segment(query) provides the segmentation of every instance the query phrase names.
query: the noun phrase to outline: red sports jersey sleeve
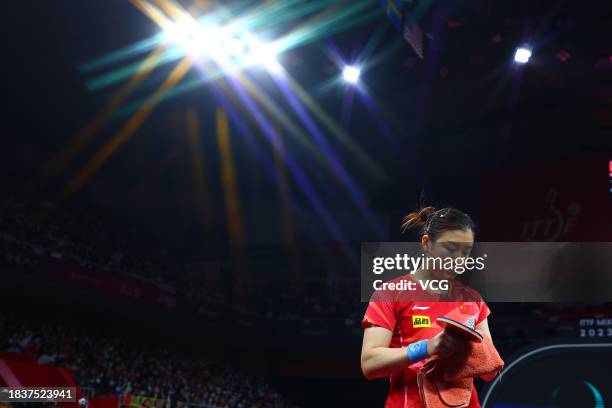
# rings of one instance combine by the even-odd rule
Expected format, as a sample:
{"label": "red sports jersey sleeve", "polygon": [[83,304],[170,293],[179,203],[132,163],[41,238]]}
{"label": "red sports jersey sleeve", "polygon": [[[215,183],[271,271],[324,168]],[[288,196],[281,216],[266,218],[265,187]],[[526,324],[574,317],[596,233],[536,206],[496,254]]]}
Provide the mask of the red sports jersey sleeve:
{"label": "red sports jersey sleeve", "polygon": [[483,321],[491,314],[491,310],[478,292],[466,286],[461,287],[466,288],[466,292],[467,296],[464,300],[468,301],[470,300],[476,304],[478,308],[478,314],[476,317],[476,321],[475,325],[477,325]]}
{"label": "red sports jersey sleeve", "polygon": [[477,325],[486,319],[491,313],[491,311],[488,306],[484,301],[480,301],[482,302],[478,302],[479,304],[480,311],[477,319],[476,324]]}
{"label": "red sports jersey sleeve", "polygon": [[374,326],[377,326],[385,328],[393,332],[396,324],[395,302],[389,301],[379,301],[372,299],[369,304],[362,321],[362,325],[363,329]]}

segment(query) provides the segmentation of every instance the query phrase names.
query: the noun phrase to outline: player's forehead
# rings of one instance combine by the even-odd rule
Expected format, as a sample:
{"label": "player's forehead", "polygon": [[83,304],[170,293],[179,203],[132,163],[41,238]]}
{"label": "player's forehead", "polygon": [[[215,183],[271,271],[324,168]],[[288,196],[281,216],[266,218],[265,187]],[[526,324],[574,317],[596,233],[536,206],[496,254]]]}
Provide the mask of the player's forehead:
{"label": "player's forehead", "polygon": [[474,242],[474,235],[473,231],[466,229],[454,229],[446,231],[437,237],[436,242],[441,243],[454,243],[464,245],[472,245]]}

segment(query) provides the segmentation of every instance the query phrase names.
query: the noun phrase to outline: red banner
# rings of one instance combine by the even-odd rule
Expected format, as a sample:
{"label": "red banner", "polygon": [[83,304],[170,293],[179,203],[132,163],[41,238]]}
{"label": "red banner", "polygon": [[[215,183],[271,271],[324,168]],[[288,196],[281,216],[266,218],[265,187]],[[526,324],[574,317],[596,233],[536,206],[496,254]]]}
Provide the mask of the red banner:
{"label": "red banner", "polygon": [[482,176],[480,235],[479,240],[512,242],[523,241],[556,241],[561,242],[606,241],[612,240],[612,197],[608,171],[610,157],[600,156],[562,161],[544,164],[502,169],[488,172]]}
{"label": "red banner", "polygon": [[120,404],[119,403],[119,397],[115,396],[100,396],[96,397],[92,397],[89,401],[89,408],[119,408]]}
{"label": "red banner", "polygon": [[9,386],[26,387],[75,387],[73,380],[73,374],[71,369],[55,367],[50,365],[38,364],[32,362],[28,362],[21,354],[2,353],[2,358],[0,359],[6,371],[0,379],[0,383],[7,382],[5,376],[8,372],[19,384],[12,384]]}

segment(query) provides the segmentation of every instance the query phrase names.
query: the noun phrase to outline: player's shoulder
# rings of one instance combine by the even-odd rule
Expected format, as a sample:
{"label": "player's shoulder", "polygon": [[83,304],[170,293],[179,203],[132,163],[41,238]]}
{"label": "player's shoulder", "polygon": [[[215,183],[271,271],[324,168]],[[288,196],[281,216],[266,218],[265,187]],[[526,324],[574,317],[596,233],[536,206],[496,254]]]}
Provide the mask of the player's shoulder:
{"label": "player's shoulder", "polygon": [[464,301],[468,301],[481,302],[483,301],[482,297],[478,291],[470,287],[464,283],[457,280],[453,283],[456,285],[455,294],[459,300]]}

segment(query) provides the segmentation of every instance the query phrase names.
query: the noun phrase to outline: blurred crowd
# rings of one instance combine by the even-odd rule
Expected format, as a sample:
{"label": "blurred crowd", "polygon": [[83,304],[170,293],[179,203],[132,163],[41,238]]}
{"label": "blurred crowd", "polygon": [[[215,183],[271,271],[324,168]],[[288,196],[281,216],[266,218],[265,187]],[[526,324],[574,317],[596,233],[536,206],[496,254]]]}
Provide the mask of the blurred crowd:
{"label": "blurred crowd", "polygon": [[38,363],[73,369],[76,386],[93,389],[96,395],[130,395],[133,400],[144,399],[157,402],[155,406],[167,408],[190,406],[238,408],[255,407],[273,407],[282,408],[295,406],[286,401],[261,378],[250,377],[227,365],[220,365],[199,357],[188,356],[175,349],[161,348],[117,337],[83,332],[72,327],[46,323],[39,324],[5,320],[3,324],[5,334],[0,340],[0,351],[31,354]]}
{"label": "blurred crowd", "polygon": [[19,250],[15,256],[25,256],[28,252],[34,256],[47,256],[77,264],[82,267],[131,277],[153,283],[169,290],[173,290],[173,285],[169,278],[173,275],[167,273],[171,261],[164,248],[152,246],[147,234],[143,234],[137,227],[126,224],[100,214],[93,215],[87,212],[78,212],[73,209],[53,210],[48,204],[29,208],[16,199],[5,199],[0,202],[0,237],[5,245],[10,245],[13,250]]}
{"label": "blurred crowd", "polygon": [[[27,208],[17,200],[0,200],[0,243],[3,247],[0,263],[27,269],[37,268],[42,260],[52,258],[94,270],[148,283],[176,296],[183,310],[210,321],[231,321],[249,327],[270,327],[288,333],[303,335],[328,335],[337,332],[351,332],[356,335],[361,334],[360,322],[366,304],[357,305],[360,294],[359,274],[353,274],[351,279],[336,272],[347,268],[313,257],[302,258],[299,272],[291,270],[288,265],[276,264],[278,253],[264,254],[249,265],[249,273],[255,277],[240,288],[244,295],[238,300],[234,297],[235,283],[226,277],[232,275],[234,267],[221,257],[215,260],[186,260],[157,244],[146,231],[103,214],[54,209],[51,216],[44,216],[49,211],[44,205],[37,208]],[[508,307],[502,304],[490,307],[496,317],[490,325],[501,345],[511,351],[536,339],[554,336],[572,336],[576,335],[575,316],[566,317],[578,310],[585,310],[583,305],[570,305],[558,306],[514,303]],[[602,309],[602,305],[593,305],[594,313]]]}
{"label": "blurred crowd", "polygon": [[185,260],[156,243],[149,233],[138,228],[100,214],[83,213],[76,210],[47,209],[44,205],[36,208],[27,208],[16,200],[0,200],[0,243],[3,249],[0,262],[23,269],[36,268],[47,258],[103,273],[107,273],[156,286],[166,292],[176,296],[183,305],[187,303],[194,313],[211,318],[219,315],[219,311],[234,313],[257,324],[272,322],[298,328],[322,325],[334,327],[357,326],[362,311],[356,310],[355,303],[360,291],[358,276],[351,281],[330,282],[313,278],[315,271],[321,269],[320,260],[305,259],[302,266],[305,279],[297,282],[282,281],[290,272],[277,265],[275,272],[266,264],[249,266],[253,274],[259,273],[273,278],[266,281],[255,279],[245,284],[243,296],[239,302],[233,298],[236,288],[233,283],[223,285],[223,276],[232,273],[233,267],[220,258],[203,266],[201,261]]}

